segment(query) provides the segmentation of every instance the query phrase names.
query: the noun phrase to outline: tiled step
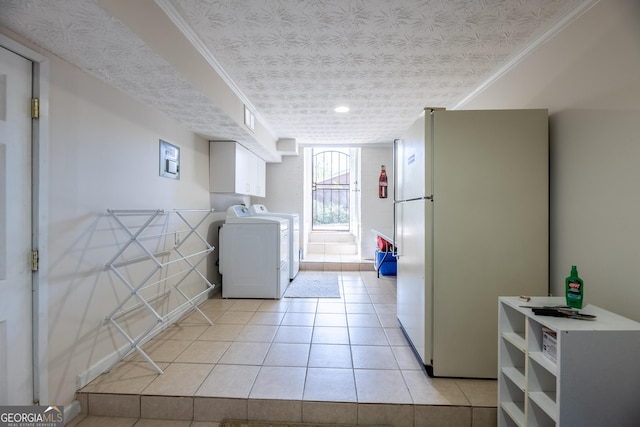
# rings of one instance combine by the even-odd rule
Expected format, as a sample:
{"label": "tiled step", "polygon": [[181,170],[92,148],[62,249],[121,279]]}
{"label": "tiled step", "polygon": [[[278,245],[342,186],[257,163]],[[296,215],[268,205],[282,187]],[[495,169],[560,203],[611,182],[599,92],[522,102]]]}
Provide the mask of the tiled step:
{"label": "tiled step", "polygon": [[348,232],[334,232],[314,231],[309,234],[309,242],[318,243],[351,243],[355,244],[355,237],[352,233]]}
{"label": "tiled step", "polygon": [[[84,412],[73,420],[68,425],[75,427],[108,426],[131,426],[140,420],[147,420],[136,425],[154,426],[165,425],[205,425],[209,423],[220,423],[226,420],[266,420],[276,423],[322,423],[328,425],[367,424],[422,425],[420,421],[425,419],[446,420],[446,425],[459,427],[484,426],[495,425],[497,408],[491,405],[473,406],[468,404],[456,406],[442,406],[442,404],[378,403],[283,400],[169,396],[153,396],[118,394],[100,394],[92,393],[85,396],[78,396],[83,400],[95,401],[94,406],[101,405],[93,411],[90,403],[88,413]],[[393,424],[396,419],[402,419],[402,424]]]}
{"label": "tiled step", "polygon": [[355,255],[359,252],[356,244],[342,243],[309,242],[307,246],[307,253],[314,254],[332,254]]}
{"label": "tiled step", "polygon": [[322,254],[345,255],[358,255],[358,249],[354,235],[348,232],[310,232],[307,249],[307,254]]}
{"label": "tiled step", "polygon": [[[324,260],[301,261],[300,268],[301,270],[314,271],[371,271],[375,270],[373,261],[338,262],[327,261],[323,259]],[[308,258],[313,259],[313,256]]]}

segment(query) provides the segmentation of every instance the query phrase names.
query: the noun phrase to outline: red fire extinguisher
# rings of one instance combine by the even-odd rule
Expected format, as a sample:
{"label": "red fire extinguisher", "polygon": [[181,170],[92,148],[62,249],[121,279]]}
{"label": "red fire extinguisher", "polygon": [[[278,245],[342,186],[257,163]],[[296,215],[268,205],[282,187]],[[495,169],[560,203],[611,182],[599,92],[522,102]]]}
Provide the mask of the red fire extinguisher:
{"label": "red fire extinguisher", "polygon": [[388,186],[388,181],[386,173],[385,166],[383,165],[382,164],[379,179],[379,198],[387,198]]}

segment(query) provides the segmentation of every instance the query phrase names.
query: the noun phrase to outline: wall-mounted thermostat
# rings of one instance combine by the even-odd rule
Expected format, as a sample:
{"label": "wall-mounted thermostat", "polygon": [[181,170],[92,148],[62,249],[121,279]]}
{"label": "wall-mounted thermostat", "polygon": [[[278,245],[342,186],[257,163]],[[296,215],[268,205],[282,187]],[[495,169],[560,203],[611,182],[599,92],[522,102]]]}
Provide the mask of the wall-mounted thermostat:
{"label": "wall-mounted thermostat", "polygon": [[160,149],[159,154],[160,177],[161,176],[174,179],[180,179],[180,148],[160,139],[159,144]]}

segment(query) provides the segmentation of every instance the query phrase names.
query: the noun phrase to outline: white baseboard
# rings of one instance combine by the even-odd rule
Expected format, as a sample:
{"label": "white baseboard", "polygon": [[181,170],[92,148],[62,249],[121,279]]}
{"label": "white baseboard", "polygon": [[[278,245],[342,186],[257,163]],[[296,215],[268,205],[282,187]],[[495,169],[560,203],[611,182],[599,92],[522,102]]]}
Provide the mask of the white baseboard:
{"label": "white baseboard", "polygon": [[70,405],[65,405],[64,408],[64,414],[63,412],[64,420],[64,424],[66,425],[67,424],[77,416],[81,413],[81,406],[78,400],[73,400]]}

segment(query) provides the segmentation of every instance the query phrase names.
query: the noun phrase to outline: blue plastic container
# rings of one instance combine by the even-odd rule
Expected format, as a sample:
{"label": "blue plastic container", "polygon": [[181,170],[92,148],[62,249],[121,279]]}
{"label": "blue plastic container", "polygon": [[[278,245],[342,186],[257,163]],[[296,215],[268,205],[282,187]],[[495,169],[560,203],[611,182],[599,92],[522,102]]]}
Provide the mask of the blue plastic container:
{"label": "blue plastic container", "polygon": [[376,256],[375,267],[381,275],[388,276],[395,276],[397,273],[397,264],[395,256],[390,252],[382,252],[376,249]]}

